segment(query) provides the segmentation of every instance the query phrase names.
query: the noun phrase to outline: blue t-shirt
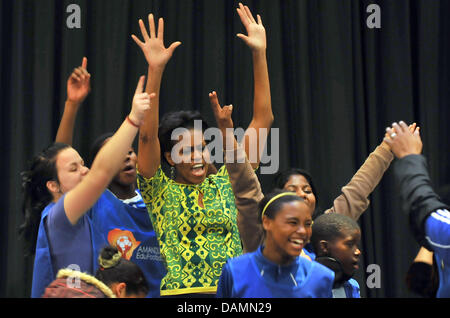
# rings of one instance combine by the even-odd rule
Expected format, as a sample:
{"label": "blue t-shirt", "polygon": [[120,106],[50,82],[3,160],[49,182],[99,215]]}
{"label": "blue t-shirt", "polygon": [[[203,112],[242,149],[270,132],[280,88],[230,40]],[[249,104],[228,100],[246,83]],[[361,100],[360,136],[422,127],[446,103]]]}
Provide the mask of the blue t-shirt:
{"label": "blue t-shirt", "polygon": [[[72,269],[93,274],[98,267],[98,261],[96,257],[107,242],[100,233],[92,230],[92,223],[88,214],[84,214],[75,225],[72,225],[67,218],[64,208],[64,202],[65,194],[55,203],[51,203],[43,210],[39,227],[34,264],[31,297],[41,297],[46,287],[54,280],[59,269],[69,267]],[[100,200],[98,200],[90,210],[101,209]]]}
{"label": "blue t-shirt", "polygon": [[57,273],[59,269],[76,266],[80,271],[92,273],[93,269],[93,249],[91,241],[91,234],[89,220],[86,214],[82,216],[75,225],[72,225],[68,219],[64,209],[64,196],[56,203],[51,203],[49,207],[49,211],[47,216],[44,220],[45,227],[50,246],[51,255],[53,260],[52,264],[53,272]]}
{"label": "blue t-shirt", "polygon": [[428,216],[425,222],[425,228],[426,238],[435,253],[436,263],[439,274],[439,285],[436,297],[439,298],[446,298],[450,297],[450,211],[443,209],[439,209]]}
{"label": "blue t-shirt", "polygon": [[135,200],[131,200],[126,204],[113,195],[110,191],[106,190],[88,212],[81,217],[77,224],[72,225],[67,218],[64,208],[64,196],[59,199],[57,203],[51,203],[43,210],[38,236],[32,286],[32,297],[40,297],[48,285],[54,280],[59,269],[68,267],[94,275],[98,267],[98,256],[102,248],[109,244],[118,247],[123,257],[137,264],[141,268],[150,286],[148,297],[159,297],[160,285],[161,278],[165,275],[165,268],[164,263],[160,256],[159,247],[145,204],[140,196]]}
{"label": "blue t-shirt", "polygon": [[245,254],[241,256],[228,260],[222,270],[218,285],[217,294],[218,298],[332,298],[332,288],[334,280],[334,272],[319,263],[308,260],[302,256],[297,257],[293,263],[285,266],[278,265],[265,258],[262,253],[261,245],[255,252]]}
{"label": "blue t-shirt", "polygon": [[91,218],[94,230],[103,234],[106,241],[111,245],[116,246],[121,253],[123,258],[126,258],[139,266],[143,272],[149,285],[149,293],[147,296],[152,298],[160,296],[160,283],[166,272],[164,260],[161,257],[159,246],[147,209],[139,191],[136,189],[136,195],[133,199],[125,200],[120,200],[110,191],[107,189],[100,199],[102,209],[91,210],[88,215]]}

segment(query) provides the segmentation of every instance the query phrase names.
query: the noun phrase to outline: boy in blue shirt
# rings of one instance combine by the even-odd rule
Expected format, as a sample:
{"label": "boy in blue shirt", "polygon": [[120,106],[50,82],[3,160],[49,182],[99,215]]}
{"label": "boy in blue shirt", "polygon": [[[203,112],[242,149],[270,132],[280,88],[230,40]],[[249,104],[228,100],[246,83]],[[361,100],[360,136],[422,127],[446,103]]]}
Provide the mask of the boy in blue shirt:
{"label": "boy in blue shirt", "polygon": [[316,257],[315,261],[320,263],[335,271],[335,278],[332,292],[334,298],[360,298],[360,290],[359,285],[355,280],[351,278],[355,272],[359,267],[358,263],[361,253],[358,247],[361,237],[361,233],[359,225],[352,219],[344,215],[335,213],[328,213],[320,216],[315,220],[312,229],[311,241]]}

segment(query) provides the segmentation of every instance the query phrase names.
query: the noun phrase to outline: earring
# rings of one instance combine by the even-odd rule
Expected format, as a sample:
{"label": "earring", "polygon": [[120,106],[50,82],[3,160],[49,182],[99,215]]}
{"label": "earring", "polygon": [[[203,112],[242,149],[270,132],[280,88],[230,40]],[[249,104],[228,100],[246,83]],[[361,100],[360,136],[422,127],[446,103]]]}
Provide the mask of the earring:
{"label": "earring", "polygon": [[175,172],[175,168],[176,167],[172,166],[170,168],[170,179],[174,180],[175,178],[175,174],[176,170]]}

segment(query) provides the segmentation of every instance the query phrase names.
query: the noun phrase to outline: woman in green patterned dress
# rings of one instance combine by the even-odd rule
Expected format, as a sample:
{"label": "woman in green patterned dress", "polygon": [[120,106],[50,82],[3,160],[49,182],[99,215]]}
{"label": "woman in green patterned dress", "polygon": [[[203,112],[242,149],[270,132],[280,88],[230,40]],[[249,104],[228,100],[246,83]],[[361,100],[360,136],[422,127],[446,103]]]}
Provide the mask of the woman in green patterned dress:
{"label": "woman in green patterned dress", "polygon": [[[146,204],[160,244],[161,254],[165,260],[168,274],[161,280],[161,296],[206,296],[215,294],[222,267],[228,259],[242,254],[242,247],[236,219],[237,213],[233,193],[227,171],[224,164],[216,174],[207,175],[209,155],[203,135],[203,130],[207,127],[203,122],[202,129],[197,129],[194,120],[202,120],[200,114],[189,111],[182,111],[168,114],[159,122],[159,96],[161,80],[165,66],[170,59],[174,51],[181,43],[176,41],[166,48],[163,41],[164,23],[163,19],[159,18],[157,34],[153,15],[149,14],[149,35],[142,20],[139,23],[144,42],[140,41],[135,35],[131,36],[142,50],[148,63],[148,79],[146,91],[157,94],[140,130],[138,158],[138,185]],[[237,12],[248,34],[237,34],[251,50],[253,63],[254,91],[253,117],[244,137],[244,145],[247,155],[250,148],[250,129],[257,133],[257,145],[264,144],[266,134],[259,136],[260,128],[270,129],[273,119],[266,55],[266,34],[260,16],[255,20],[248,7],[239,4]],[[161,157],[171,166],[171,177],[166,176],[161,167]],[[176,129],[185,128],[175,141],[171,139],[172,133]],[[252,164],[254,168],[258,167],[261,149],[257,149],[258,153],[258,160]],[[218,99],[214,91],[210,96],[211,101]]]}

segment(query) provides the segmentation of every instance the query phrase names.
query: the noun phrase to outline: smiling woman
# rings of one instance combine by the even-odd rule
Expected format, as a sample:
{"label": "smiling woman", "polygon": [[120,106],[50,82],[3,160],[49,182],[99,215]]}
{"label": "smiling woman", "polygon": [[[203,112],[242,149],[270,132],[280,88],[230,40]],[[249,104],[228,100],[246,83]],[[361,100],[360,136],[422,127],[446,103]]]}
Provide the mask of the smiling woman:
{"label": "smiling woman", "polygon": [[[167,49],[164,44],[164,20],[159,18],[157,32],[153,15],[148,15],[149,34],[143,21],[138,20],[144,42],[132,35],[133,39],[142,50],[148,63],[148,80],[146,90],[148,94],[155,93],[156,97],[140,131],[138,158],[138,186],[146,204],[160,244],[162,254],[166,262],[167,274],[161,281],[161,296],[215,295],[222,267],[228,259],[238,256],[242,253],[241,239],[237,224],[237,211],[229,177],[225,165],[221,167],[217,173],[208,175],[210,154],[206,147],[204,131],[207,127],[198,112],[186,111],[179,111],[167,114],[159,121],[159,94],[163,72],[174,51],[182,43],[174,42]],[[273,119],[271,107],[270,89],[266,56],[266,39],[265,30],[260,15],[254,18],[248,7],[240,4],[237,13],[248,35],[238,33],[237,37],[243,40],[252,52],[254,87],[253,117],[248,129],[256,132],[256,145],[264,145],[268,137],[258,132],[270,129]],[[161,166],[161,159],[165,160],[171,167],[170,177],[166,176]],[[213,92],[208,95],[213,106],[218,104],[217,94]],[[248,154],[250,138],[246,131],[244,135],[244,146]],[[202,121],[201,129],[196,129],[195,120]],[[257,168],[260,160],[258,156],[253,168]],[[215,111],[216,121],[220,120]]]}
{"label": "smiling woman", "polygon": [[311,214],[311,207],[300,197],[296,193],[277,190],[263,197],[260,203],[260,217],[266,236],[265,242],[254,252],[245,254],[237,258],[229,260],[223,269],[219,282],[217,296],[227,298],[288,298],[292,297],[305,298],[331,297],[334,275],[332,271],[317,262],[312,262],[300,256],[303,247],[311,236],[312,219]]}

